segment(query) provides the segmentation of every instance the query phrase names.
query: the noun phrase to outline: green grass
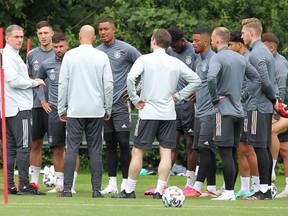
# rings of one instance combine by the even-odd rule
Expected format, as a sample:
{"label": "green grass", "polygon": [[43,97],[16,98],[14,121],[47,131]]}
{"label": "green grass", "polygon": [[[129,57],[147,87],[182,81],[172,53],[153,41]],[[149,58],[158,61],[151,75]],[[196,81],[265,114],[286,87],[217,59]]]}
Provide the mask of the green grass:
{"label": "green grass", "polygon": [[[249,215],[256,216],[275,215],[279,216],[288,214],[288,210],[287,199],[280,199],[269,201],[244,201],[240,200],[234,201],[212,201],[208,198],[186,199],[182,208],[165,208],[160,200],[153,200],[151,196],[144,196],[142,192],[156,185],[157,176],[141,176],[138,181],[136,191],[137,199],[112,199],[109,194],[105,198],[93,199],[91,195],[90,174],[86,172],[81,172],[78,176],[76,187],[77,194],[74,195],[73,198],[59,198],[54,194],[49,194],[45,196],[23,196],[9,195],[9,205],[3,205],[3,178],[1,171],[0,182],[2,186],[0,189],[0,194],[2,198],[2,202],[0,205],[0,216],[12,216],[16,215],[25,216],[66,216],[79,215],[83,216],[90,215],[120,216],[124,215],[130,216],[143,215],[147,216],[158,215],[172,216],[179,215],[197,215],[226,216]],[[171,176],[169,182],[170,186],[175,185],[182,188],[186,182],[186,177],[177,177]],[[284,176],[277,176],[277,183],[278,191],[282,192],[285,182]],[[103,188],[107,183],[107,174],[103,174]],[[222,184],[222,176],[218,174],[217,179],[219,185]],[[42,185],[42,190],[47,191],[52,188],[47,188]],[[239,182],[237,182],[235,191],[239,189]]]}

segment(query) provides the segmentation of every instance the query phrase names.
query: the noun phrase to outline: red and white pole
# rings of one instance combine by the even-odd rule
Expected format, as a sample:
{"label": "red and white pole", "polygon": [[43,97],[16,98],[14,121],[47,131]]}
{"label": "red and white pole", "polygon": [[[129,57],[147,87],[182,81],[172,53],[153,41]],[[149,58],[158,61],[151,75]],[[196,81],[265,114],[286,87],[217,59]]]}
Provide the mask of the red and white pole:
{"label": "red and white pole", "polygon": [[1,104],[2,124],[2,144],[3,164],[3,168],[4,188],[4,204],[8,204],[8,185],[7,158],[7,149],[6,130],[6,120],[5,115],[6,117],[5,106],[5,102],[4,83],[4,70],[2,66],[2,54],[3,50],[4,40],[3,28],[0,28],[0,57],[1,83]]}

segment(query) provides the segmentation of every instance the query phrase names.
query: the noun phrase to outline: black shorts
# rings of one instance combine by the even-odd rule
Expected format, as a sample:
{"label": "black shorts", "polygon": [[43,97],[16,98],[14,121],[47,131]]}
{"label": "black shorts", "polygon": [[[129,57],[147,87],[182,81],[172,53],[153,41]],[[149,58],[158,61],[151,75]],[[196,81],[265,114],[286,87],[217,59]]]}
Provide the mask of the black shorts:
{"label": "black shorts", "polygon": [[49,132],[48,141],[51,148],[61,146],[65,146],[66,136],[66,123],[60,121],[57,109],[56,109],[52,107],[52,110],[50,114],[49,112],[48,119]]}
{"label": "black shorts", "polygon": [[131,125],[131,110],[130,101],[126,101],[122,98],[120,98],[116,103],[112,105],[112,110],[111,117],[109,121],[104,121],[104,133],[109,133],[123,131],[130,131]]}
{"label": "black shorts", "polygon": [[279,138],[280,143],[283,142],[287,142],[288,140],[288,129],[287,131],[278,135],[278,140]]}
{"label": "black shorts", "polygon": [[258,111],[249,111],[247,112],[248,118],[248,143],[257,148],[270,148],[271,146],[271,141],[272,121],[272,113],[263,114]]}
{"label": "black shorts", "polygon": [[138,119],[135,130],[135,140],[134,145],[136,148],[143,149],[147,149],[147,150],[152,148],[152,143],[154,142],[155,138],[157,139],[161,147],[166,148],[172,149],[176,148],[176,121],[174,120],[141,120],[139,117]]}
{"label": "black shorts", "polygon": [[187,101],[184,103],[180,104],[176,104],[175,108],[176,114],[176,130],[181,132],[183,135],[183,133],[191,135],[193,135],[194,121],[194,113],[195,115],[194,103],[191,101]]}
{"label": "black shorts", "polygon": [[248,117],[246,117],[244,118],[243,127],[241,133],[240,141],[244,143],[247,143],[248,141],[248,137],[247,133],[248,129]]}
{"label": "black shorts", "polygon": [[224,147],[236,147],[236,149],[239,145],[240,139],[240,135],[242,130],[243,124],[243,118],[232,116],[222,116],[220,112],[219,112],[215,114],[215,120],[214,137],[214,141],[217,146]]}
{"label": "black shorts", "polygon": [[213,141],[213,130],[214,116],[212,115],[207,115],[209,116],[198,117],[200,118],[195,118],[194,131],[194,136],[193,149],[197,149],[197,147],[203,147],[207,148],[216,149],[216,147]]}
{"label": "black shorts", "polygon": [[32,111],[32,140],[41,139],[43,139],[46,133],[48,133],[48,115],[43,108],[33,108]]}

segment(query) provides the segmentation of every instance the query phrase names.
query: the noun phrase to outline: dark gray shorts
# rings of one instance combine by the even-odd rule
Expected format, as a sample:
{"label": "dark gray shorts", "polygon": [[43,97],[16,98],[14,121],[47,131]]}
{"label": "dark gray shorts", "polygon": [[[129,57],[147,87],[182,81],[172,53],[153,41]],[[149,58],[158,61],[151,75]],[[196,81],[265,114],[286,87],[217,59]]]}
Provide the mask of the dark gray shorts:
{"label": "dark gray shorts", "polygon": [[33,108],[32,111],[32,140],[41,139],[43,139],[46,133],[48,133],[48,115],[43,108]]}
{"label": "dark gray shorts", "polygon": [[248,143],[257,148],[270,148],[271,146],[271,140],[272,120],[272,113],[265,114],[261,113],[258,111],[249,111],[247,112],[248,118]]}
{"label": "dark gray shorts", "polygon": [[211,148],[215,149],[216,147],[214,143],[213,142],[213,134],[214,116],[212,115],[207,115],[209,116],[204,116],[199,118],[195,118],[194,131],[194,138],[193,147],[195,148],[199,146],[207,148]]}
{"label": "dark gray shorts", "polygon": [[278,135],[278,138],[280,142],[287,142],[288,140],[288,129],[287,131]]}
{"label": "dark gray shorts", "polygon": [[48,122],[49,132],[48,141],[51,148],[61,146],[65,146],[66,132],[66,123],[60,121],[57,109],[56,109],[52,107],[52,110],[50,114],[49,112],[48,118]]}
{"label": "dark gray shorts", "polygon": [[175,108],[176,114],[176,130],[181,132],[183,135],[183,133],[191,135],[193,135],[194,121],[194,116],[195,112],[194,107],[194,103],[191,101],[186,101],[185,103],[181,104],[176,104]]}
{"label": "dark gray shorts", "polygon": [[222,116],[220,112],[219,112],[215,114],[215,118],[214,139],[215,143],[217,146],[226,147],[236,147],[236,149],[239,145],[240,140],[240,136],[243,125],[243,118],[241,118],[233,116]]}
{"label": "dark gray shorts", "polygon": [[134,145],[136,148],[143,149],[150,149],[152,148],[152,144],[156,138],[157,140],[163,148],[167,148],[172,149],[176,148],[176,121],[174,120],[142,120],[139,118],[136,125],[135,134],[135,140]]}
{"label": "dark gray shorts", "polygon": [[116,103],[112,105],[112,110],[111,117],[109,121],[104,121],[104,133],[109,133],[123,131],[130,131],[131,125],[131,112],[130,101],[125,101],[124,99],[120,98]]}

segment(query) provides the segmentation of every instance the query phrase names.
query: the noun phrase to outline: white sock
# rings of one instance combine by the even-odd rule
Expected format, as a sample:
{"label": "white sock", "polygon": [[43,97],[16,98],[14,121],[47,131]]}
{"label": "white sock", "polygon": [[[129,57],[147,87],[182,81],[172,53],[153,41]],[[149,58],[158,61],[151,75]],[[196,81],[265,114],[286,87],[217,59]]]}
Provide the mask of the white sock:
{"label": "white sock", "polygon": [[157,182],[157,186],[154,193],[157,193],[158,192],[162,195],[163,188],[166,186],[166,181],[160,180],[158,178]]}
{"label": "white sock", "polygon": [[191,171],[187,170],[186,173],[187,179],[186,186],[193,187],[193,184],[195,176],[195,172],[193,171]]}
{"label": "white sock", "polygon": [[203,183],[199,181],[196,181],[193,187],[192,188],[200,192],[201,192],[201,190]]}
{"label": "white sock", "polygon": [[234,190],[225,190],[224,193],[229,196],[235,195],[234,194]]}
{"label": "white sock", "polygon": [[123,179],[125,178],[122,179],[121,187],[121,191],[125,190],[128,182],[128,179],[127,178]]}
{"label": "white sock", "polygon": [[223,182],[223,186],[222,184],[221,189],[224,189],[225,191],[225,182]]}
{"label": "white sock", "polygon": [[255,193],[256,192],[259,191],[260,187],[260,180],[259,176],[252,176],[252,188],[253,186],[252,191],[253,189]]}
{"label": "white sock", "polygon": [[275,167],[276,167],[277,160],[273,160],[272,171],[272,175],[276,175],[275,171]]}
{"label": "white sock", "polygon": [[288,192],[288,177],[285,178],[286,185],[284,191]]}
{"label": "white sock", "polygon": [[64,174],[63,172],[55,172],[56,180],[56,186],[61,187],[59,188],[63,188]]}
{"label": "white sock", "polygon": [[109,186],[112,187],[117,188],[117,177],[109,177]]}
{"label": "white sock", "polygon": [[72,185],[72,189],[74,189],[75,191],[75,186],[78,174],[78,172],[76,171],[74,171],[74,176]]}
{"label": "white sock", "polygon": [[31,173],[31,182],[33,182],[38,185],[39,180],[39,176],[41,169],[41,167],[31,166],[30,165]]}
{"label": "white sock", "polygon": [[125,189],[126,193],[130,193],[134,191],[135,191],[137,180],[130,179],[128,176],[127,185]]}
{"label": "white sock", "polygon": [[245,192],[250,191],[250,177],[244,177],[240,176],[241,182],[241,189],[240,190]]}
{"label": "white sock", "polygon": [[216,185],[207,185],[207,190],[211,192],[216,192]]}
{"label": "white sock", "polygon": [[268,189],[268,184],[260,184],[260,191],[264,193],[266,193]]}

